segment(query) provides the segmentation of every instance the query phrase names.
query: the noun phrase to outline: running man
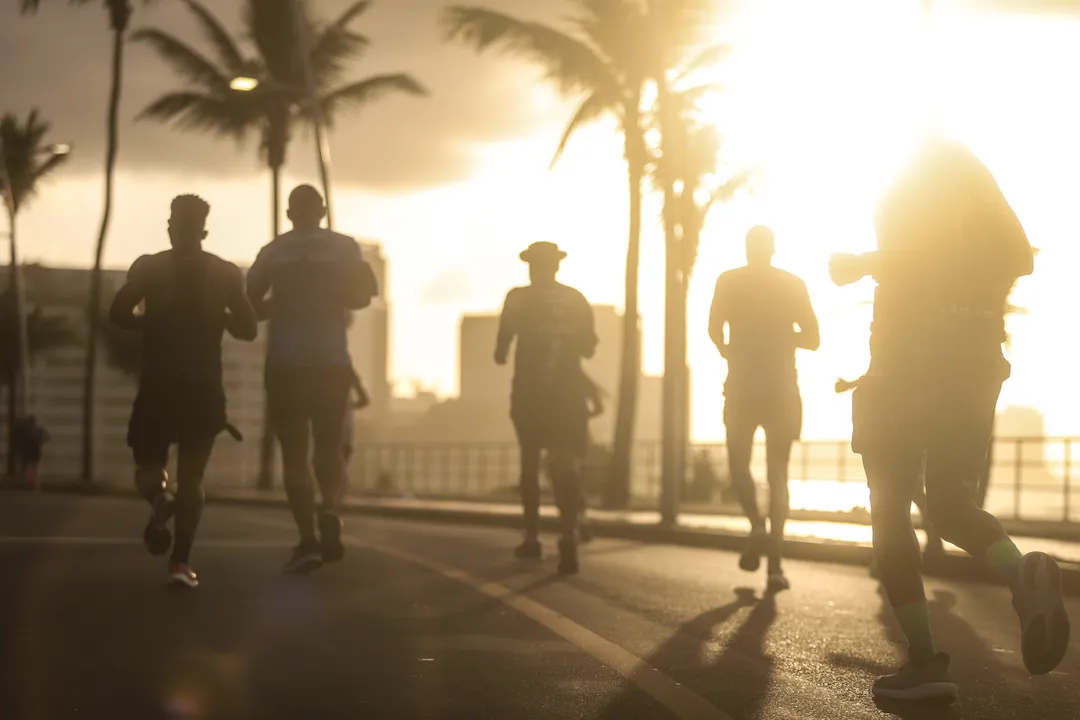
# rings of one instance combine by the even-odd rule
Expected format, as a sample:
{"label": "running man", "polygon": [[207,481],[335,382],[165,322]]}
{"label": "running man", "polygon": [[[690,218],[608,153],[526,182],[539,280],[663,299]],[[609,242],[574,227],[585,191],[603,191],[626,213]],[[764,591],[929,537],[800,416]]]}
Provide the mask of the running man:
{"label": "running man", "polygon": [[566,254],[551,242],[535,242],[519,256],[529,265],[530,285],[513,289],[507,294],[501,316],[495,351],[495,363],[505,365],[512,342],[517,339],[511,397],[511,416],[518,438],[521,457],[521,489],[526,539],[515,551],[519,558],[540,558],[542,553],[539,537],[539,481],[541,453],[548,451],[547,463],[561,520],[559,573],[570,574],[578,572],[577,537],[582,504],[581,467],[588,446],[589,384],[580,362],[593,356],[598,342],[592,308],[580,292],[556,281],[556,274]]}
{"label": "running man", "polygon": [[[288,214],[294,228],[273,240],[261,250],[247,276],[247,293],[256,307],[265,307],[270,320],[265,376],[269,418],[281,446],[284,486],[301,539],[285,566],[285,572],[306,573],[344,557],[339,509],[344,489],[343,425],[348,407],[353,372],[346,337],[349,311],[367,307],[377,293],[376,280],[355,239],[321,227],[326,210],[321,194],[310,185],[300,185],[289,195]],[[314,475],[323,498],[316,522],[315,492],[309,465],[309,440],[313,447]]]}
{"label": "running man", "polygon": [[49,440],[48,431],[37,422],[36,416],[30,414],[17,424],[16,431],[16,438],[19,445],[23,465],[22,470],[23,483],[28,487],[36,491],[40,491],[39,467],[42,457],[44,444]]}
{"label": "running man", "polygon": [[[802,405],[795,363],[796,348],[816,350],[820,343],[818,322],[803,280],[771,265],[775,250],[774,234],[768,227],[756,226],[746,236],[747,266],[722,273],[716,283],[709,321],[709,335],[729,367],[724,389],[724,418],[730,475],[741,504],[752,526],[739,567],[749,572],[757,571],[763,551],[768,552],[768,590],[786,590],[790,584],[782,572],[781,555],[785,524],[789,512],[788,469],[792,444],[801,437]],[[759,426],[766,434],[767,477],[770,494],[770,535],[766,533],[765,522],[758,509],[756,490],[750,469],[754,437]],[[729,328],[726,340],[723,327]]]}
{"label": "running man", "polygon": [[909,660],[897,673],[880,678],[872,687],[876,697],[907,700],[955,699],[957,691],[949,676],[949,656],[937,651],[921,576],[919,547],[912,526],[910,507],[924,462],[928,517],[944,539],[982,560],[1009,586],[1020,622],[1022,655],[1027,670],[1035,675],[1047,674],[1060,663],[1069,644],[1070,627],[1062,599],[1060,570],[1053,558],[1038,552],[1022,555],[996,518],[976,506],[976,488],[984,468],[998,396],[1012,369],[1002,353],[1006,300],[1017,278],[1033,273],[1033,251],[1019,222],[989,170],[963,145],[936,139],[926,144],[882,199],[875,217],[878,251],[862,255],[836,255],[829,270],[836,285],[849,284],[869,275],[876,280],[869,372],[854,391],[852,450],[861,454],[870,489],[874,544],[884,589],[909,645]]}
{"label": "running man", "polygon": [[[202,481],[217,435],[226,428],[226,400],[222,376],[222,341],[225,330],[239,340],[253,341],[257,334],[257,320],[245,293],[241,271],[234,265],[202,249],[210,205],[195,195],[181,195],[172,201],[168,230],[172,249],[138,258],[129,270],[126,282],[114,297],[109,320],[120,327],[141,331],[142,359],[138,390],[132,411],[127,439],[136,463],[135,483],[141,495],[152,505],[151,517],[143,539],[152,555],[164,555],[172,544],[169,572],[171,582],[193,587],[199,585],[189,557],[203,507]],[[178,449],[175,499],[167,489],[167,466],[170,446],[175,443]],[[174,514],[175,544],[166,523]],[[141,302],[146,310],[139,316],[134,312]]]}

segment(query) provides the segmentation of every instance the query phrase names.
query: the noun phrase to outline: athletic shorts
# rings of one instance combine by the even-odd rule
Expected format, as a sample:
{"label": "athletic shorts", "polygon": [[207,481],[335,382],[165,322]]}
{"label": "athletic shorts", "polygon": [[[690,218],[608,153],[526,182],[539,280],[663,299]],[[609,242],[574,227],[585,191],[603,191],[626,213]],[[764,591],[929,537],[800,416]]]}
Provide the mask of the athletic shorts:
{"label": "athletic shorts", "polygon": [[725,386],[724,423],[728,437],[753,435],[759,427],[763,428],[768,438],[779,441],[788,440],[794,442],[801,437],[803,409],[801,397],[797,383],[749,389],[734,387],[729,383]]}
{"label": "athletic shorts", "polygon": [[589,413],[585,396],[579,392],[544,393],[516,390],[511,395],[511,417],[518,439],[519,445],[548,451],[557,450],[572,452],[575,456],[583,458],[587,452],[589,441],[588,425]]}
{"label": "athletic shorts", "polygon": [[[934,483],[958,483],[974,493],[983,474],[991,443],[997,402],[1003,381],[1000,377],[974,375],[933,382],[906,380],[898,377],[867,375],[854,391],[852,399],[852,450],[864,457],[884,458],[890,467],[926,468],[925,482],[928,486]],[[876,482],[868,476],[868,484]],[[890,473],[892,478],[903,474]]]}
{"label": "athletic shorts", "polygon": [[135,463],[140,466],[163,466],[167,464],[170,444],[200,444],[212,441],[226,426],[226,403],[224,390],[220,385],[195,388],[163,382],[148,382],[140,385],[129,422],[127,442],[133,453]]}
{"label": "athletic shorts", "polygon": [[270,420],[276,434],[283,447],[299,447],[299,443],[305,443],[312,436],[317,450],[331,444],[335,452],[341,452],[345,418],[352,378],[349,366],[328,366],[324,367],[268,367],[264,376]]}

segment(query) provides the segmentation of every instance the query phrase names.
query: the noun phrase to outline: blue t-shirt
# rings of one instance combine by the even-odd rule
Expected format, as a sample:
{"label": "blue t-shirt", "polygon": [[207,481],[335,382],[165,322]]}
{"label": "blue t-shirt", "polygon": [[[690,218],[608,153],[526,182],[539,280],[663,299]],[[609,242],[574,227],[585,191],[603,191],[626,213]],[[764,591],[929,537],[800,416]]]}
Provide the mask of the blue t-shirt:
{"label": "blue t-shirt", "polygon": [[261,299],[271,292],[267,357],[267,365],[282,367],[350,366],[347,335],[349,309],[359,307],[355,298],[358,287],[364,283],[366,266],[359,245],[352,237],[320,228],[311,230],[292,230],[276,238],[261,250],[247,276],[248,295]]}

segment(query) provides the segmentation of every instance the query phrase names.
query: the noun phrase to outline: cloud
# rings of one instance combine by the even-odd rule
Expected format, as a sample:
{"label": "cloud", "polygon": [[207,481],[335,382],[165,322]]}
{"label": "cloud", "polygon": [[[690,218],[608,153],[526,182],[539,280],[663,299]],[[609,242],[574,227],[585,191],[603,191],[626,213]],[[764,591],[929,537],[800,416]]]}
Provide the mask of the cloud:
{"label": "cloud", "polygon": [[[473,149],[479,144],[527,134],[558,120],[549,102],[541,110],[544,90],[536,71],[512,60],[475,54],[472,50],[443,43],[438,23],[443,0],[383,0],[362,17],[356,26],[373,39],[372,48],[347,77],[360,78],[384,72],[410,72],[432,92],[430,98],[389,97],[360,111],[339,116],[330,137],[335,182],[385,191],[423,188],[466,178],[473,168]],[[19,17],[15,2],[0,6],[0,84],[4,89],[4,110],[24,114],[36,106],[53,124],[52,137],[75,145],[70,170],[98,174],[104,157],[104,137],[111,45],[106,15],[96,4],[77,9],[60,2],[47,4],[35,16]],[[245,176],[262,169],[256,136],[240,147],[232,140],[181,133],[159,125],[133,122],[139,111],[160,94],[181,86],[147,47],[125,46],[125,77],[119,163],[123,168],[220,177]],[[185,9],[172,2],[137,8],[132,27],[161,26],[199,46],[198,33]],[[289,147],[291,174],[314,172],[314,142],[299,131]],[[230,29],[239,27],[241,0],[214,1],[214,11]],[[321,3],[320,11],[331,17],[348,5],[346,0]],[[529,0],[517,0],[506,7],[510,13],[531,8]]]}

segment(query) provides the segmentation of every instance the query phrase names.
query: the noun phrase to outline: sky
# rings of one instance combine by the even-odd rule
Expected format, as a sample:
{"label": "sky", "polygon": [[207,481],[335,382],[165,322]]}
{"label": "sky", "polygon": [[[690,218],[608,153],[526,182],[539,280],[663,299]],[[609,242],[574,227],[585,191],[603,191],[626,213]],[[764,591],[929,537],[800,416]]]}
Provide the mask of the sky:
{"label": "sky", "polygon": [[[850,397],[832,394],[834,379],[860,375],[867,361],[870,283],[839,289],[829,283],[825,265],[831,252],[872,248],[870,215],[875,197],[930,117],[977,152],[991,168],[1040,252],[1034,277],[1022,280],[1013,297],[1029,314],[1011,319],[1013,375],[1003,391],[1002,404],[1033,405],[1044,412],[1049,435],[1080,434],[1071,329],[1080,289],[1074,280],[1080,220],[1072,210],[1080,196],[1080,97],[1080,3],[1063,0],[939,0],[929,35],[923,32],[917,0],[728,1],[715,33],[735,50],[715,75],[727,88],[704,109],[726,136],[725,160],[758,171],[754,188],[710,214],[690,293],[690,358],[694,381],[694,435],[701,440],[722,437],[721,392],[725,368],[705,334],[708,308],[716,275],[743,262],[742,239],[749,226],[766,222],[778,235],[776,264],[805,278],[822,324],[822,349],[798,357],[808,437],[842,437],[850,432]],[[393,379],[405,388],[416,380],[447,395],[456,391],[458,317],[464,312],[496,311],[508,287],[527,281],[516,253],[536,239],[554,240],[569,252],[561,277],[596,302],[621,306],[627,218],[625,170],[615,126],[603,120],[581,131],[553,171],[550,158],[575,103],[545,84],[539,71],[520,61],[445,43],[437,20],[447,0],[377,0],[355,25],[374,42],[350,72],[357,78],[384,72],[410,72],[431,91],[429,98],[393,97],[339,118],[331,137],[335,229],[381,243],[389,260]],[[101,172],[110,47],[106,16],[95,2],[77,10],[58,0],[31,17],[20,17],[13,1],[0,6],[0,112],[39,109],[52,123],[51,139],[74,144],[72,160],[19,216],[21,249],[26,260],[70,266],[90,265],[101,209]],[[158,94],[181,87],[146,47],[127,45],[117,192],[105,264],[117,268],[166,245],[165,224],[171,196],[196,191],[212,203],[207,249],[245,265],[269,238],[269,174],[260,164],[256,144],[186,134],[134,119]],[[646,371],[662,372],[662,238],[656,197],[646,198],[641,279]],[[199,46],[193,23],[179,3],[166,0],[137,10],[131,27],[163,27]],[[537,20],[561,23],[570,4],[551,0],[486,0],[489,6]],[[290,146],[285,185],[316,181],[313,140],[300,133]],[[240,26],[241,0],[217,0],[210,4],[229,28]],[[344,0],[308,0],[319,16],[333,17],[348,5]]]}

